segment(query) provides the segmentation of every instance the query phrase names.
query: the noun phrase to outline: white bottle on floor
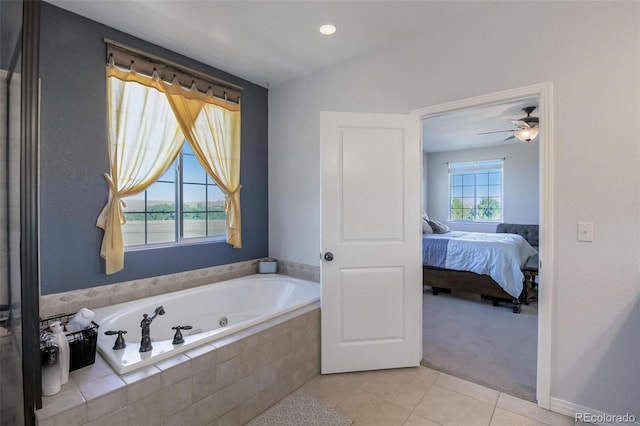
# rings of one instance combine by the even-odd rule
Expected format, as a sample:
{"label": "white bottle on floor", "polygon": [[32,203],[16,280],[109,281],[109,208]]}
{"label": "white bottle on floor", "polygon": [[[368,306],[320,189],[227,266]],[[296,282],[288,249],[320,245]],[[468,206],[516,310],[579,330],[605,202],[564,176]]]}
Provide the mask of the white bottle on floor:
{"label": "white bottle on floor", "polygon": [[42,350],[42,394],[45,396],[50,396],[58,393],[61,389],[61,371],[58,357],[59,351],[56,338],[53,342],[48,343]]}
{"label": "white bottle on floor", "polygon": [[61,384],[63,385],[68,382],[69,375],[70,357],[70,351],[68,342],[64,333],[60,322],[56,321],[50,325],[50,329],[56,336],[58,344],[59,350],[59,362],[61,373]]}

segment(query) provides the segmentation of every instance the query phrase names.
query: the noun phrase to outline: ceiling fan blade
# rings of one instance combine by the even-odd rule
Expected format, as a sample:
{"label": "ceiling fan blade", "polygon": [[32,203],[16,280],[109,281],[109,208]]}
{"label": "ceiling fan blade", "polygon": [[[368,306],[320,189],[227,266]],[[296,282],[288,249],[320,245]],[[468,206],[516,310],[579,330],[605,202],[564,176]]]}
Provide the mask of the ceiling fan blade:
{"label": "ceiling fan blade", "polygon": [[510,122],[514,124],[516,126],[520,128],[527,128],[532,127],[526,121],[522,120],[511,120]]}
{"label": "ceiling fan blade", "polygon": [[496,133],[509,132],[513,132],[519,129],[512,129],[514,130],[510,130],[496,131],[488,132],[478,133],[478,135],[492,134]]}
{"label": "ceiling fan blade", "polygon": [[509,137],[503,140],[504,141],[506,141],[517,138],[513,135]]}

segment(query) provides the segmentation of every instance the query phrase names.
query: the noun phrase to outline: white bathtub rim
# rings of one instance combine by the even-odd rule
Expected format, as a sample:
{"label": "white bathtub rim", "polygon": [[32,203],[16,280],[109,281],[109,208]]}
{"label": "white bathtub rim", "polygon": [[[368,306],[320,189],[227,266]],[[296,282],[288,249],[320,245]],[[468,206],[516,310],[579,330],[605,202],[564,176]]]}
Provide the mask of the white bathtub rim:
{"label": "white bathtub rim", "polygon": [[[319,289],[319,283],[285,275],[277,274],[254,274],[228,280],[205,284],[195,287],[173,291],[120,303],[93,309],[95,313],[94,321],[99,325],[103,322],[107,322],[114,317],[122,314],[132,307],[137,305],[144,301],[145,303],[154,304],[153,302],[163,300],[170,295],[178,296],[182,294],[204,291],[211,286],[215,286],[232,285],[233,281],[258,280],[262,279],[273,280],[284,278],[291,281],[317,285]],[[106,316],[102,313],[106,311],[110,311]],[[115,308],[115,311],[111,311]]]}
{"label": "white bathtub rim", "polygon": [[[122,375],[175,356],[183,353],[188,350],[207,345],[215,345],[215,342],[227,336],[242,332],[256,325],[260,324],[315,303],[321,299],[318,291],[318,296],[300,302],[283,309],[258,316],[235,325],[233,328],[227,327],[216,329],[211,335],[188,342],[189,338],[185,337],[186,343],[179,345],[172,345],[167,341],[153,342],[154,349],[151,354],[143,354],[143,357],[148,358],[152,355],[152,360],[147,360],[126,365],[117,362],[112,349],[103,347],[100,343],[105,341],[104,330],[100,330],[98,350],[102,357],[113,369],[117,374]],[[139,305],[143,300],[145,304],[153,304],[157,301],[163,300],[168,296],[197,291],[205,291],[207,287],[228,283],[232,286],[233,281],[268,279],[275,280],[285,278],[291,281],[317,285],[319,291],[319,283],[278,274],[255,274],[187,289],[153,296],[96,309],[96,316],[94,320],[97,324],[106,323],[111,319],[126,312],[133,306]],[[138,351],[138,344],[133,343],[124,349],[133,358],[141,355]],[[125,339],[130,342],[136,342],[134,335],[126,334]],[[117,308],[106,316],[101,315],[103,312]],[[115,336],[110,336],[109,341],[115,341]],[[117,355],[124,354],[120,351]]]}

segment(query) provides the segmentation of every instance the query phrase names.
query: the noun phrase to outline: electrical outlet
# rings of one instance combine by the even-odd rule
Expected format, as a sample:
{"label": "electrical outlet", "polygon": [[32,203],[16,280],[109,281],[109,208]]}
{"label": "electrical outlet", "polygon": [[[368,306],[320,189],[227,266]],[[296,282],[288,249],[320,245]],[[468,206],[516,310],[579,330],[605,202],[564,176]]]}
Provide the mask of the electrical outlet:
{"label": "electrical outlet", "polygon": [[578,222],[578,231],[577,240],[583,242],[592,242],[594,237],[594,233],[593,222]]}

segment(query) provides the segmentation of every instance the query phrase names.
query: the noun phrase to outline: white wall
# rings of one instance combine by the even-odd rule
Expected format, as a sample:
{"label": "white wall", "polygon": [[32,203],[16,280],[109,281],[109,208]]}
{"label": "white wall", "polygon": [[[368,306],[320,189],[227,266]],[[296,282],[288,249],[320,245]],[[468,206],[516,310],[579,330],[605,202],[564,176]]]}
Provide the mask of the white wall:
{"label": "white wall", "polygon": [[454,230],[481,232],[495,232],[496,223],[480,222],[448,222],[449,206],[449,186],[448,163],[505,158],[503,167],[504,179],[503,196],[503,221],[508,223],[539,224],[538,160],[539,144],[537,140],[529,143],[520,143],[482,148],[432,153],[428,154],[428,172],[427,185],[428,213],[431,218],[446,223]]}
{"label": "white wall", "polygon": [[[270,90],[269,151],[270,255],[281,259],[319,265],[319,112],[325,110],[406,113],[410,110],[547,81],[554,83],[554,237],[555,284],[552,326],[552,398],[614,414],[630,412],[640,419],[640,226],[640,143],[637,136],[640,132],[640,2],[496,2],[451,20],[425,21],[424,34],[397,45],[383,49]],[[576,242],[577,221],[594,221],[596,238],[593,243]]]}
{"label": "white wall", "polygon": [[429,203],[428,199],[429,197],[429,193],[428,182],[429,178],[428,155],[427,153],[423,151],[422,158],[422,211],[428,211]]}

